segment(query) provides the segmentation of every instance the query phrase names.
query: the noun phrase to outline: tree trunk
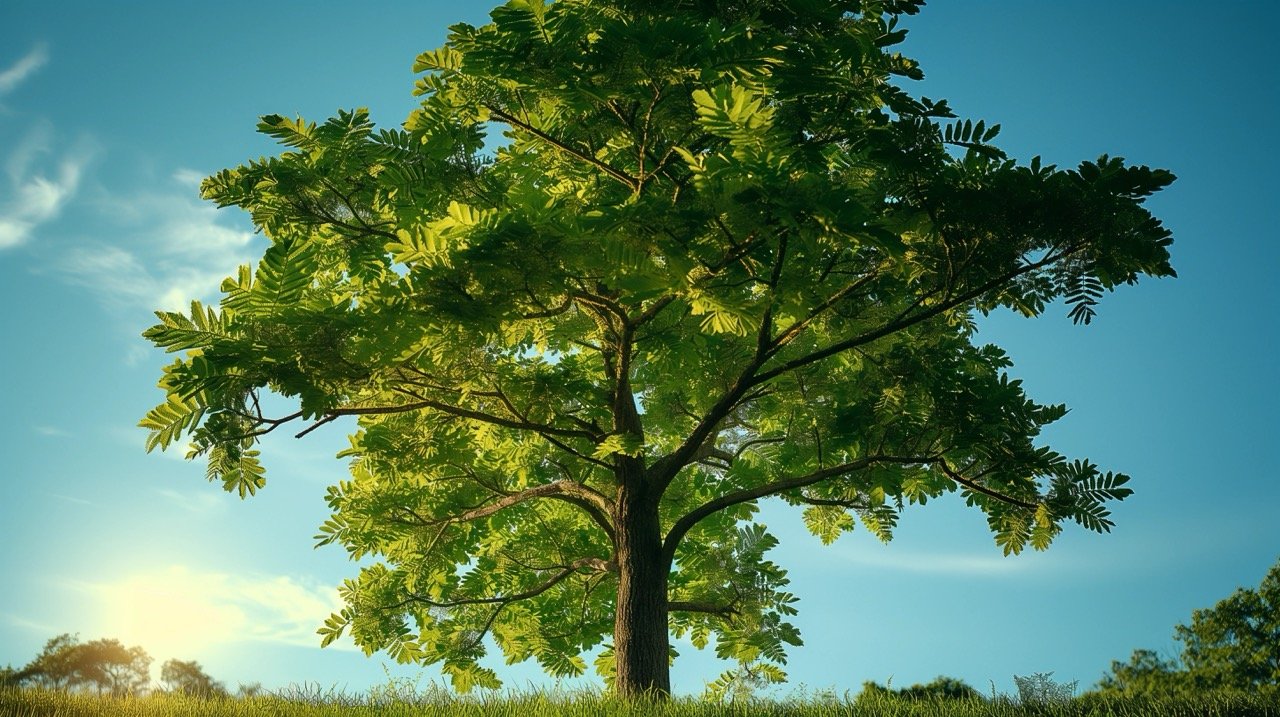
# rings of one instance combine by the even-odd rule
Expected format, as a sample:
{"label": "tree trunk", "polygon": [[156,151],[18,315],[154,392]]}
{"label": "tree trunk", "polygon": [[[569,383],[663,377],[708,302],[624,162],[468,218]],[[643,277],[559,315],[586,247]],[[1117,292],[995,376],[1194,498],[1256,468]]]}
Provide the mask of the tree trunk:
{"label": "tree trunk", "polygon": [[663,559],[657,498],[649,494],[641,476],[628,476],[623,478],[615,510],[616,541],[615,558],[619,574],[615,616],[614,645],[616,665],[616,691],[620,696],[629,698],[643,696],[666,697],[670,692],[670,680],[667,584],[669,568]]}

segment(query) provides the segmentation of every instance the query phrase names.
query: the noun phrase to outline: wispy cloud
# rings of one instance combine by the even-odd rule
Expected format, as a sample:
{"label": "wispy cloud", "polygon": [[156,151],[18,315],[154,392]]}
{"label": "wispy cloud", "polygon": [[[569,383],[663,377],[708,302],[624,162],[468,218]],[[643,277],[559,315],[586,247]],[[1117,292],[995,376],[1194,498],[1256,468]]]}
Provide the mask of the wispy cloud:
{"label": "wispy cloud", "polygon": [[47,493],[49,496],[68,502],[81,505],[92,505],[91,501],[84,499],[57,493]]}
{"label": "wispy cloud", "polygon": [[32,428],[37,434],[48,437],[69,437],[71,434],[60,428],[52,426],[42,425],[37,425]]}
{"label": "wispy cloud", "polygon": [[11,625],[32,632],[45,636],[50,636],[57,634],[57,630],[54,626],[44,623],[27,619],[17,615],[7,613],[3,615],[5,622]]}
{"label": "wispy cloud", "polygon": [[841,551],[840,558],[847,563],[873,568],[879,571],[891,571],[926,574],[971,575],[982,575],[986,576],[1022,572],[1037,567],[1036,555],[1025,555],[1014,557],[1004,557],[1000,555],[938,552],[916,552],[897,550],[881,550],[875,547]]}
{"label": "wispy cloud", "polygon": [[85,142],[80,142],[76,148],[63,156],[48,174],[32,170],[41,155],[48,152],[50,131],[46,125],[39,125],[14,147],[6,159],[6,171],[10,191],[8,200],[0,204],[0,251],[26,243],[37,227],[56,218],[64,206],[77,192],[85,166],[92,160],[95,151]]}
{"label": "wispy cloud", "polygon": [[264,642],[318,648],[317,627],[343,605],[335,588],[307,578],[265,575],[239,575],[174,566],[161,570],[134,574],[106,584],[75,585],[86,590],[102,610],[100,631],[117,637],[127,644],[140,644],[157,658],[200,653],[202,649],[233,642]]}
{"label": "wispy cloud", "polygon": [[228,226],[214,206],[200,202],[190,189],[192,181],[198,181],[199,174],[190,170],[178,170],[172,181],[183,188],[126,197],[106,196],[97,204],[108,220],[120,226],[110,237],[67,249],[59,269],[70,280],[93,290],[103,303],[119,307],[172,310],[185,308],[194,299],[207,299],[216,295],[222,279],[253,258],[250,245],[255,236],[249,231]]}
{"label": "wispy cloud", "polygon": [[190,513],[205,514],[223,510],[226,506],[225,493],[208,490],[206,486],[201,486],[202,490],[196,492],[184,493],[171,489],[160,489],[158,493],[179,508]]}
{"label": "wispy cloud", "polygon": [[38,44],[10,67],[0,71],[0,96],[7,94],[17,87],[49,61],[47,47],[43,44]]}

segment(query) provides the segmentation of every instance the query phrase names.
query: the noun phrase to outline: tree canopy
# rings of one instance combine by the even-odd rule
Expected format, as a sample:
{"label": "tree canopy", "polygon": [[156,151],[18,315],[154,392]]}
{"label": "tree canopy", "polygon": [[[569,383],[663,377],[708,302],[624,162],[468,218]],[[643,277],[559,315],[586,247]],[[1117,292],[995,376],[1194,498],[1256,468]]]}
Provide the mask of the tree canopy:
{"label": "tree canopy", "polygon": [[1164,659],[1152,650],[1136,649],[1128,663],[1113,661],[1110,672],[1098,683],[1102,692],[1160,696],[1223,690],[1253,693],[1268,697],[1280,697],[1280,565],[1279,561],[1269,569],[1257,589],[1241,588],[1212,607],[1193,611],[1190,623],[1176,625],[1174,638],[1183,645],[1180,659]]}
{"label": "tree canopy", "polygon": [[[586,651],[604,645],[595,668],[623,694],[669,690],[670,634],[684,635],[770,679],[781,679],[786,647],[800,644],[785,571],[765,557],[777,541],[752,515],[766,497],[795,505],[824,544],[861,524],[887,541],[903,508],[955,490],[985,515],[1003,552],[1046,548],[1066,522],[1109,531],[1108,501],[1127,497],[1126,478],[1036,444],[1038,433],[1067,410],[1028,399],[1001,348],[975,343],[975,316],[1004,306],[1032,317],[1061,300],[1074,321],[1088,324],[1103,293],[1144,276],[1170,276],[1169,233],[1141,204],[1174,176],[1105,155],[1072,169],[1014,161],[992,143],[1000,125],[957,117],[946,102],[914,97],[896,83],[923,77],[916,63],[892,51],[920,0],[558,0],[510,0],[482,27],[454,25],[445,46],[417,57],[419,106],[399,129],[375,128],[364,108],[319,123],[267,114],[258,127],[288,149],[205,179],[203,197],[246,210],[270,244],[258,263],[223,281],[220,305],[163,313],[145,337],[178,356],[160,378],[166,400],[144,418],[148,450],[179,445],[208,460],[208,478],[247,498],[266,484],[257,444],[264,434],[299,423],[298,436],[346,416],[358,417],[348,451],[351,477],[332,486],[318,540],[376,560],[340,588],[347,605],[321,629],[326,644],[347,632],[364,650],[441,666],[460,690],[498,682],[478,661],[491,639],[511,662],[533,658],[553,676],[579,675]],[[275,415],[264,409],[268,391],[297,401],[297,411]]]}
{"label": "tree canopy", "polygon": [[82,644],[76,635],[62,634],[48,640],[40,653],[25,668],[9,673],[7,681],[16,684],[31,683],[51,689],[64,689],[78,687],[90,687],[101,693],[116,695],[136,694],[146,689],[150,680],[151,657],[140,646],[126,647],[117,639],[99,639]]}
{"label": "tree canopy", "polygon": [[171,659],[162,664],[161,681],[167,691],[190,696],[208,698],[228,696],[225,686],[208,675],[197,661],[185,661]]}

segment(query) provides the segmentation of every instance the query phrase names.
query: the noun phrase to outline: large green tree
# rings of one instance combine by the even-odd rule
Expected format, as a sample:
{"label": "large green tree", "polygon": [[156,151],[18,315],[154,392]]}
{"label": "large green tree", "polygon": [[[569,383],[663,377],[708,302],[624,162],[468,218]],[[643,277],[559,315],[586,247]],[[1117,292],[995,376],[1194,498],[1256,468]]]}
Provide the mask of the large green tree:
{"label": "large green tree", "polygon": [[[145,417],[149,448],[183,445],[208,460],[208,477],[246,497],[265,484],[256,444],[262,435],[294,422],[300,434],[345,416],[359,417],[349,451],[351,477],[332,486],[319,541],[381,559],[341,586],[346,605],[322,630],[326,644],[346,630],[361,647],[408,661],[439,662],[458,688],[497,683],[478,663],[489,636],[512,662],[533,658],[555,676],[581,673],[584,652],[605,643],[596,667],[624,694],[668,690],[673,632],[776,680],[786,645],[799,645],[785,572],[764,557],[776,541],[752,516],[766,497],[796,505],[824,543],[861,522],[887,540],[902,508],[957,489],[988,521],[1004,552],[1047,547],[1065,520],[1102,532],[1110,527],[1106,502],[1127,495],[1124,478],[1034,444],[1037,434],[1067,410],[1025,397],[1000,348],[974,344],[974,315],[1005,305],[1032,317],[1063,297],[1074,320],[1088,323],[1103,292],[1146,275],[1170,276],[1169,233],[1140,203],[1174,177],[1105,156],[1072,169],[1017,164],[991,144],[999,126],[957,118],[945,102],[913,97],[894,83],[923,76],[915,62],[891,51],[920,0],[511,0],[483,27],[455,25],[445,46],[417,58],[419,106],[400,129],[375,129],[362,109],[318,124],[269,114],[259,128],[291,149],[206,179],[204,197],[246,210],[270,243],[259,263],[224,281],[221,304],[168,313],[145,336],[167,351],[187,353],[163,371],[165,402]],[[299,401],[296,412],[272,415],[262,399],[267,390]]]}

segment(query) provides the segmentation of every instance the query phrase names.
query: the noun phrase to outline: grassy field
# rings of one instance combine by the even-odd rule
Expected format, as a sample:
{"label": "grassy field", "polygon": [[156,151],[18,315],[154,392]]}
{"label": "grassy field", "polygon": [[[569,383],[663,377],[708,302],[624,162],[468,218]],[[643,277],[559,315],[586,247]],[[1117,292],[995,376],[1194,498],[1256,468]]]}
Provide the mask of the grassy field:
{"label": "grassy field", "polygon": [[1161,701],[1104,699],[1090,696],[1052,705],[1019,705],[1009,700],[914,701],[893,697],[867,699],[813,698],[784,701],[754,701],[720,704],[682,698],[663,703],[622,703],[595,695],[507,694],[462,698],[437,691],[429,694],[352,696],[297,688],[286,695],[207,700],[168,695],[117,698],[39,690],[0,689],[0,714],[4,717],[174,717],[192,715],[215,717],[279,716],[284,717],[593,717],[620,715],[643,717],[973,717],[986,716],[1035,717],[1280,717],[1280,705],[1247,696],[1209,696],[1196,700]]}

